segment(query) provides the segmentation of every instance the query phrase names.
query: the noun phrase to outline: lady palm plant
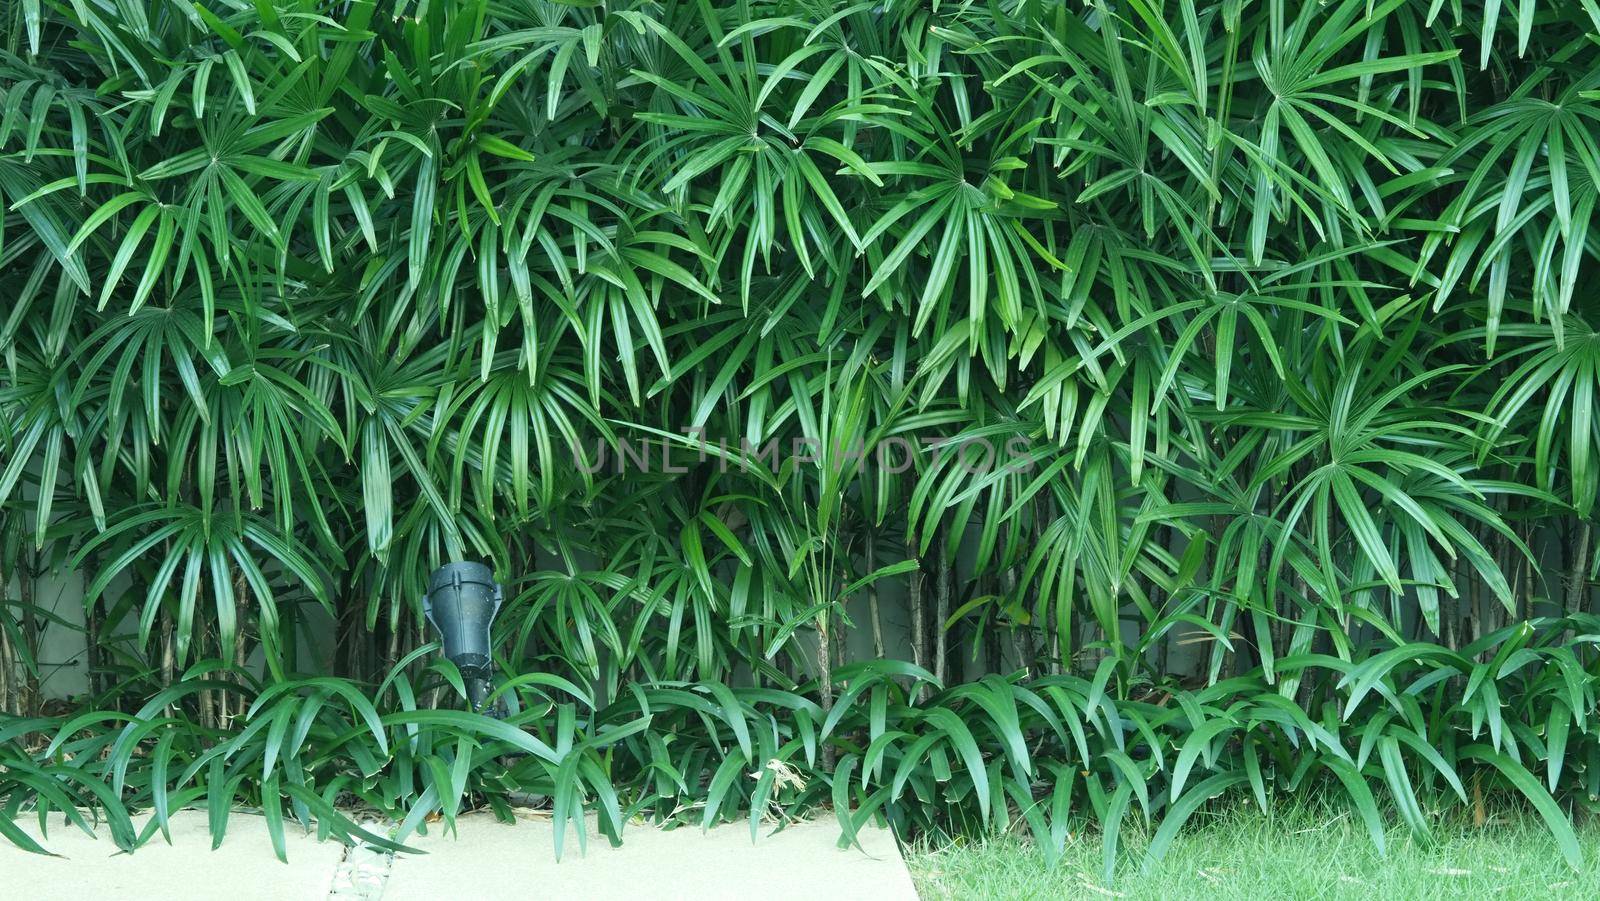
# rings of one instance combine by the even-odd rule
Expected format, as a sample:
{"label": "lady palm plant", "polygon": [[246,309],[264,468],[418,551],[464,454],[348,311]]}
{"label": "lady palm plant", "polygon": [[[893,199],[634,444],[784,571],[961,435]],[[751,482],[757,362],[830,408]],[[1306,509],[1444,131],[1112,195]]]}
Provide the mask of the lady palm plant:
{"label": "lady palm plant", "polygon": [[[1159,820],[1152,855],[1211,797],[1324,787],[1347,795],[1379,840],[1387,813],[1425,837],[1436,811],[1501,788],[1528,800],[1577,862],[1569,818],[1596,798],[1593,514],[1600,438],[1594,305],[1585,293],[1600,165],[1600,8],[1592,2],[1130,0],[986,5],[649,2],[38,4],[8,3],[0,72],[0,584],[0,786],[0,832],[28,847],[11,814],[105,807],[123,845],[136,846],[179,805],[206,803],[218,836],[234,803],[262,806],[280,835],[284,810],[346,840],[370,840],[340,810],[362,803],[395,817],[394,841],[469,802],[504,807],[514,791],[547,795],[563,824],[597,804],[612,838],[628,814],[716,819],[833,804],[847,837],[878,814],[902,828],[1024,828],[1051,854],[1085,818],[1104,827],[1109,872],[1128,811]],[[496,633],[512,715],[502,723],[451,708],[461,677],[427,645],[419,599],[431,567],[471,557],[514,579]],[[90,691],[54,708],[39,633],[79,620],[38,600],[38,574],[61,565],[84,571]],[[146,835],[132,832],[129,806],[157,812]]]}

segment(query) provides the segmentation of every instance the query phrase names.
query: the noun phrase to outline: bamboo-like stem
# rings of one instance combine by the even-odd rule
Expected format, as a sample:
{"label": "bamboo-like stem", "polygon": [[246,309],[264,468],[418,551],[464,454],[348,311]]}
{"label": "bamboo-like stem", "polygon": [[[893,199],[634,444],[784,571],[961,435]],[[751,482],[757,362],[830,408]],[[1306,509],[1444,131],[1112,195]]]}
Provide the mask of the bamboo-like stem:
{"label": "bamboo-like stem", "polygon": [[[16,670],[13,675],[13,714],[21,716],[31,715],[36,711],[39,698],[39,685],[37,673],[27,669],[30,658],[37,667],[39,642],[41,633],[35,607],[29,603],[21,608],[20,628],[12,647],[13,665]],[[7,573],[0,571],[0,597],[4,594],[9,578]]]}
{"label": "bamboo-like stem", "polygon": [[[247,626],[250,607],[250,597],[249,588],[242,571],[234,569],[234,594],[236,631],[234,637],[233,660],[236,671],[233,680],[242,686],[245,681],[244,672],[248,659]],[[232,716],[242,717],[248,708],[248,700],[243,691],[238,691],[234,700]]]}
{"label": "bamboo-like stem", "polygon": [[[0,567],[0,713],[9,713],[15,716],[22,716],[28,699],[24,698],[26,677],[18,665],[22,652],[14,646],[6,625],[7,618],[13,625],[18,621],[8,613],[5,603],[9,585],[9,574]],[[28,628],[32,607],[24,607],[20,637],[23,642],[35,641],[35,633]]]}
{"label": "bamboo-like stem", "polygon": [[821,697],[821,704],[824,714],[832,709],[833,693],[831,678],[832,671],[831,650],[831,617],[826,609],[818,615],[817,622],[818,649],[816,656],[818,667],[819,690]]}
{"label": "bamboo-like stem", "polygon": [[[825,717],[833,709],[834,697],[832,678],[832,666],[830,654],[832,605],[827,603],[818,615],[817,624],[818,645],[816,657],[821,710]],[[831,770],[836,762],[832,742],[824,742],[821,749],[821,757],[824,768]],[[831,580],[825,589],[831,597]]]}
{"label": "bamboo-like stem", "polygon": [[[1516,587],[1515,582],[1518,561],[1509,540],[1497,530],[1494,529],[1492,554],[1501,572],[1507,575],[1507,585],[1514,599]],[[1504,604],[1497,597],[1486,602],[1486,620],[1484,627],[1486,632],[1492,632],[1507,623]],[[1510,503],[1508,499],[1506,510],[1502,512],[1502,519],[1509,519]]]}
{"label": "bamboo-like stem", "polygon": [[86,674],[91,695],[99,695],[101,690],[101,645],[99,607],[98,600],[85,604],[84,611]]}
{"label": "bamboo-like stem", "polygon": [[[1490,630],[1486,629],[1487,608],[1487,596],[1485,582],[1474,574],[1471,585],[1473,608],[1472,641],[1475,642]],[[1480,540],[1489,538],[1488,534],[1482,534]]]}
{"label": "bamboo-like stem", "polygon": [[217,728],[217,721],[214,691],[207,689],[199,692],[199,715],[201,724],[208,728]]}
{"label": "bamboo-like stem", "polygon": [[[1440,637],[1446,647],[1455,651],[1460,647],[1459,626],[1458,620],[1460,604],[1458,598],[1442,592],[1439,601],[1439,612],[1441,635]],[[1462,570],[1466,561],[1458,561],[1455,577],[1458,586],[1462,578]]]}
{"label": "bamboo-like stem", "polygon": [[[25,612],[25,617],[32,618],[36,602],[35,570],[31,563],[32,553],[26,553],[18,567],[18,598]],[[25,628],[26,640],[33,642],[34,659],[36,666],[38,662],[39,632],[30,631]],[[30,696],[27,700],[28,705],[35,705],[38,701],[37,697]],[[19,701],[16,707],[20,713],[22,705]],[[3,590],[4,583],[0,581],[0,590]],[[36,694],[30,691],[30,695]]]}
{"label": "bamboo-like stem", "polygon": [[[1040,645],[1047,661],[1048,672],[1052,675],[1060,675],[1063,671],[1063,651],[1060,631],[1057,627],[1059,612],[1053,617],[1046,600],[1041,596],[1038,581],[1029,584],[1030,608],[1033,612],[1043,633]],[[1054,517],[1054,505],[1052,497],[1048,492],[1044,492],[1034,498],[1030,546],[1037,547]],[[1035,661],[1035,670],[1040,669]]]}
{"label": "bamboo-like stem", "polygon": [[[6,600],[9,582],[5,569],[0,565],[0,713],[10,713],[14,715],[21,715],[20,694],[12,687],[13,669],[13,651],[6,627],[6,622],[10,615],[7,611]],[[27,640],[26,632],[23,640]]]}
{"label": "bamboo-like stem", "polygon": [[[867,587],[867,594],[874,659],[881,659],[885,658],[885,649],[877,583],[875,579]],[[876,536],[868,531],[865,550],[865,565],[868,575],[876,571],[875,550]]]}
{"label": "bamboo-like stem", "polygon": [[[15,665],[10,630],[7,626],[8,613],[0,605],[0,714],[20,715],[19,693],[13,683]],[[0,580],[0,591],[3,591],[4,583]],[[1,580],[4,573],[0,573]]]}
{"label": "bamboo-like stem", "polygon": [[953,574],[949,559],[947,527],[941,523],[935,542],[935,563],[936,567],[934,637],[934,676],[942,683],[946,683],[948,678],[948,634],[946,623],[950,616],[951,593],[953,589]]}
{"label": "bamboo-like stem", "polygon": [[393,668],[400,658],[401,654],[401,634],[400,613],[397,607],[393,613],[389,624],[386,648],[382,669],[386,673]]}
{"label": "bamboo-like stem", "polygon": [[[83,610],[84,622],[85,657],[86,675],[89,691],[92,696],[98,696],[102,690],[102,675],[103,659],[101,643],[101,631],[100,598],[92,601],[86,600]],[[85,571],[92,574],[99,570],[99,553],[88,554],[85,563]]]}
{"label": "bamboo-like stem", "polygon": [[[925,670],[928,666],[928,654],[926,612],[924,600],[924,573],[922,563],[913,538],[907,535],[906,550],[909,555],[918,558],[919,566],[910,572],[907,587],[907,602],[909,613],[913,663],[918,667]],[[927,685],[921,685],[918,690],[918,701],[927,697]]]}
{"label": "bamboo-like stem", "polygon": [[[191,639],[191,653],[188,659],[198,659],[214,650],[214,658],[219,661],[226,661],[225,653],[221,646],[220,629],[215,617],[215,602],[197,608],[195,631]],[[220,728],[226,712],[227,692],[223,689],[209,689],[202,693],[200,710],[203,721],[213,728]],[[214,678],[218,680],[225,678],[225,674],[218,673]]]}
{"label": "bamboo-like stem", "polygon": [[1568,614],[1583,612],[1587,609],[1588,579],[1588,572],[1591,537],[1591,523],[1586,519],[1581,521],[1571,542],[1568,557],[1569,565],[1566,577],[1566,586],[1565,609]]}
{"label": "bamboo-like stem", "polygon": [[170,610],[163,607],[159,615],[160,635],[159,644],[161,679],[162,687],[170,687],[174,681],[176,662],[174,624]]}

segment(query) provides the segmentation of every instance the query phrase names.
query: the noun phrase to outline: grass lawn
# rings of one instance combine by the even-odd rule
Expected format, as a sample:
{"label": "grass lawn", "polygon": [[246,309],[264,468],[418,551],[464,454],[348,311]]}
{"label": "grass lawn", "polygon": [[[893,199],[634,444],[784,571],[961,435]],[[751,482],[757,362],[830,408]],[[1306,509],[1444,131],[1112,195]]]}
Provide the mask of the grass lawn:
{"label": "grass lawn", "polygon": [[1403,826],[1388,831],[1386,857],[1380,857],[1359,820],[1336,808],[1284,808],[1263,814],[1253,806],[1195,816],[1162,861],[1143,869],[1141,857],[1147,836],[1132,828],[1125,832],[1122,862],[1110,887],[1102,884],[1100,835],[1074,835],[1062,859],[1052,869],[1025,839],[1004,836],[979,843],[907,849],[910,869],[922,898],[1084,899],[1102,897],[1179,899],[1268,898],[1600,898],[1600,824],[1589,822],[1578,832],[1589,863],[1580,874],[1567,867],[1536,817],[1492,816],[1481,829],[1465,821],[1436,820],[1432,844],[1419,843]]}

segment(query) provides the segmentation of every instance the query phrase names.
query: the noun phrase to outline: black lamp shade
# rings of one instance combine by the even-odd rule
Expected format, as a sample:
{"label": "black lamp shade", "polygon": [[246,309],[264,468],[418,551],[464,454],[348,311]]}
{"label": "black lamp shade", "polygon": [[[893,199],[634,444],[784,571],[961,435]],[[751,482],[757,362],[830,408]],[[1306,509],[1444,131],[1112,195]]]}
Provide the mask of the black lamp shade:
{"label": "black lamp shade", "polygon": [[492,569],[483,563],[463,562],[448,564],[437,569],[430,575],[428,592],[424,599],[424,614],[440,635],[444,655],[457,666],[467,684],[470,700],[475,707],[480,706],[488,691],[492,668],[490,626],[502,602],[501,587],[494,581]]}

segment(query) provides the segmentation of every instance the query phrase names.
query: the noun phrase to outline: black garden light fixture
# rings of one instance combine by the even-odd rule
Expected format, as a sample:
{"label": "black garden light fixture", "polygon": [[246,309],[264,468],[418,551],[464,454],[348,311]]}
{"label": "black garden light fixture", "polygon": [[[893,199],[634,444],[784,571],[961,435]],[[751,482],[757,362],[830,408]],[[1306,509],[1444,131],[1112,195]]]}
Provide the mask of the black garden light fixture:
{"label": "black garden light fixture", "polygon": [[502,590],[488,565],[471,562],[445,564],[432,572],[423,604],[424,615],[440,635],[444,656],[457,666],[464,680],[472,710],[500,716],[498,706],[488,711],[481,710],[491,689],[493,663],[491,649],[490,626],[502,603]]}

